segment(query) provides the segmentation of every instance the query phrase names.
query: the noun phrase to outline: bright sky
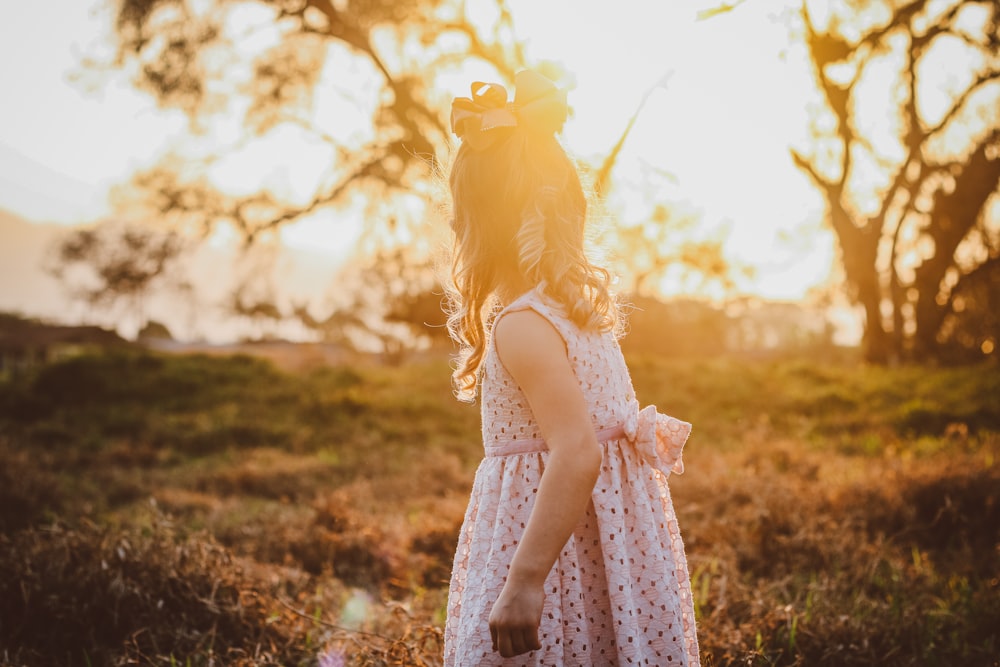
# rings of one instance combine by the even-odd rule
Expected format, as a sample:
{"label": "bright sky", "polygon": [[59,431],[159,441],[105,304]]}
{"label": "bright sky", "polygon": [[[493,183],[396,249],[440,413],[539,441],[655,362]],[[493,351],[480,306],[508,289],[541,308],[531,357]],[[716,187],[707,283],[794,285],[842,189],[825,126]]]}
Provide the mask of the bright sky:
{"label": "bright sky", "polygon": [[828,278],[833,256],[833,236],[821,229],[822,201],[790,159],[789,146],[806,135],[806,103],[813,86],[804,52],[790,51],[786,13],[798,6],[797,0],[749,0],[731,12],[698,21],[698,11],[723,4],[718,0],[683,2],[624,0],[615,4],[559,0],[543,3],[524,1],[515,16],[526,35],[540,35],[528,44],[537,57],[563,61],[578,77],[570,99],[577,113],[566,129],[568,144],[582,155],[606,155],[647,90],[669,72],[665,89],[654,91],[619,159],[619,184],[636,175],[643,164],[663,169],[674,177],[672,186],[660,196],[703,212],[706,236],[721,225],[726,231],[727,255],[759,269],[751,289],[765,297],[794,299]]}
{"label": "bright sky", "polygon": [[[576,111],[564,130],[567,145],[584,159],[608,152],[646,90],[667,71],[674,71],[665,89],[653,94],[619,162],[623,181],[645,163],[665,170],[673,176],[664,197],[702,212],[707,230],[723,225],[729,230],[726,245],[729,256],[759,267],[753,291],[770,298],[796,298],[828,277],[833,256],[832,238],[820,228],[821,202],[805,178],[793,166],[787,149],[806,130],[805,95],[811,85],[803,53],[788,53],[787,27],[781,15],[795,0],[749,0],[731,13],[698,22],[696,12],[718,3],[623,0],[613,5],[603,1],[521,0],[512,3],[516,26],[532,58],[560,61],[577,77],[569,98]],[[100,4],[92,0],[12,3],[0,28],[0,87],[6,100],[0,107],[0,207],[33,219],[71,224],[90,221],[108,214],[105,196],[110,185],[125,181],[134,169],[147,165],[183,135],[184,122],[177,114],[164,114],[120,77],[91,96],[66,82],[69,74],[107,29],[107,15],[93,10]],[[285,233],[286,242],[342,255],[345,237],[308,224]]]}
{"label": "bright sky", "polygon": [[6,102],[0,107],[0,205],[28,218],[78,224],[108,213],[104,196],[108,186],[126,179],[132,170],[148,161],[179,125],[156,112],[153,103],[119,80],[90,97],[68,83],[68,75],[78,67],[81,58],[100,33],[102,21],[88,10],[96,3],[65,0],[54,3],[13,3],[5,11],[7,18],[0,25],[0,85]]}

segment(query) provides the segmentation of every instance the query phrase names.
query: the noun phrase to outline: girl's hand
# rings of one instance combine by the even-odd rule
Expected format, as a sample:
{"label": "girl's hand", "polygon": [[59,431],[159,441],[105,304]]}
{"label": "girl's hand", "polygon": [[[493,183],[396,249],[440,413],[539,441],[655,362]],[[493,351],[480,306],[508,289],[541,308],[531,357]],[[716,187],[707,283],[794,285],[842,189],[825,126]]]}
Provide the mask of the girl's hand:
{"label": "girl's hand", "polygon": [[506,658],[529,652],[541,648],[538,634],[544,599],[543,587],[539,586],[521,586],[514,584],[508,579],[491,611],[489,623],[492,640],[492,648]]}

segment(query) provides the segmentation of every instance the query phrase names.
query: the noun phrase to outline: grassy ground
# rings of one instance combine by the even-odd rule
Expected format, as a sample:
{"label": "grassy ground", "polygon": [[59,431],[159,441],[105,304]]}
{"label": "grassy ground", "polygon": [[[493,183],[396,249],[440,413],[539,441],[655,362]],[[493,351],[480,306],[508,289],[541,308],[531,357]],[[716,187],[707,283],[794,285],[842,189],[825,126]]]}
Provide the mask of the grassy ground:
{"label": "grassy ground", "polygon": [[[477,408],[451,398],[447,360],[425,361],[397,368],[360,365],[289,373],[257,358],[154,355],[134,351],[66,360],[0,386],[0,663],[19,665],[338,665],[439,664],[447,578],[458,527],[481,448]],[[678,361],[630,359],[639,399],[696,424],[685,455],[687,473],[670,481],[689,556],[703,656],[706,665],[999,665],[1000,625],[1000,374],[995,367],[886,369],[805,361]]]}

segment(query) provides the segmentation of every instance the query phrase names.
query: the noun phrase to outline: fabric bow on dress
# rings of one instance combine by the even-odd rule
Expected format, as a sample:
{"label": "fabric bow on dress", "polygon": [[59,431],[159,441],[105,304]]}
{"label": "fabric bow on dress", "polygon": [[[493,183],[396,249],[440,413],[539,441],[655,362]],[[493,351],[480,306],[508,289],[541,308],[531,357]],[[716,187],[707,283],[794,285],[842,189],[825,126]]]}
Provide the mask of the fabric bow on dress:
{"label": "fabric bow on dress", "polygon": [[638,453],[655,469],[667,477],[672,473],[683,474],[682,450],[691,432],[691,424],[657,412],[656,407],[651,405],[639,410],[638,402],[633,399],[628,406],[623,425],[624,435],[635,447]]}
{"label": "fabric bow on dress", "polygon": [[501,130],[521,126],[540,132],[555,133],[561,128],[566,119],[568,111],[565,91],[558,89],[552,81],[537,72],[525,69],[515,76],[515,96],[513,102],[508,103],[506,89],[498,83],[474,82],[471,87],[471,98],[459,97],[452,101],[451,126],[453,132],[474,149],[481,150],[489,147],[506,134]]}

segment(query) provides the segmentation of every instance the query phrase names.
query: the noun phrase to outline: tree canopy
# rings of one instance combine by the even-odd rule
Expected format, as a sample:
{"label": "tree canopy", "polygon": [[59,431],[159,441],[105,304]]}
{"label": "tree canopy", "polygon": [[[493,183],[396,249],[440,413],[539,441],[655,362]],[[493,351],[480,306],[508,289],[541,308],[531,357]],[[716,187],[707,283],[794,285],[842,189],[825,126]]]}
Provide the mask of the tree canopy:
{"label": "tree canopy", "polygon": [[[149,94],[162,109],[183,113],[194,141],[180,144],[113,194],[121,213],[208,235],[221,224],[231,226],[249,246],[269,237],[282,227],[324,212],[333,236],[344,218],[363,219],[369,242],[365,250],[375,263],[394,257],[393,242],[422,246],[408,255],[416,264],[406,269],[391,261],[377,273],[429,271],[433,240],[420,226],[432,217],[443,186],[436,160],[447,155],[451,141],[446,115],[458,81],[467,86],[470,70],[510,83],[517,70],[529,65],[557,79],[564,75],[556,65],[529,61],[506,0],[419,0],[410,4],[379,0],[109,0],[115,46],[106,58],[90,58],[89,65],[127,72],[136,88]],[[691,217],[668,212],[669,204],[653,193],[647,203],[653,219],[647,224],[629,224],[607,239],[635,261],[622,262],[628,286],[653,285],[667,274],[686,273],[703,277],[689,283],[730,286],[720,240],[688,240]],[[413,318],[425,334],[426,310],[440,304],[440,287],[409,281],[407,297],[386,303],[385,324]],[[361,314],[313,315],[307,306],[270,303],[283,318],[291,311],[302,323],[326,323],[316,331],[328,337],[330,325],[356,328]],[[636,116],[643,110],[641,103],[602,162],[593,166],[594,186],[603,194],[612,186],[611,174]],[[232,312],[258,321],[265,316],[237,293],[230,304]],[[258,167],[264,174],[255,181],[225,179],[233,165]],[[372,283],[370,269],[357,284]],[[370,288],[355,303],[370,302]],[[286,163],[269,162],[284,151]]]}
{"label": "tree canopy", "polygon": [[164,286],[170,282],[170,270],[185,249],[185,241],[175,232],[115,221],[107,221],[97,227],[74,230],[59,240],[47,262],[49,272],[60,281],[71,296],[84,302],[92,309],[102,309],[109,315],[120,321],[122,316],[131,317],[136,330],[142,330],[147,324],[146,301],[154,288]]}
{"label": "tree canopy", "polygon": [[[412,191],[430,176],[434,159],[446,145],[445,101],[436,91],[435,81],[463,60],[478,59],[507,79],[524,61],[518,42],[510,37],[511,16],[502,0],[495,5],[492,26],[477,25],[468,18],[465,3],[454,0],[422,0],[402,4],[385,0],[207,0],[116,0],[114,6],[115,55],[104,65],[129,71],[136,87],[149,93],[161,108],[183,111],[195,133],[233,134],[236,140],[217,152],[196,156],[167,155],[160,164],[136,174],[122,198],[138,200],[154,214],[207,229],[222,221],[230,223],[248,240],[327,207],[343,206],[363,187],[373,208],[385,200],[385,192]],[[254,139],[293,136],[325,151],[325,168],[310,179],[314,186],[308,194],[293,196],[266,182],[237,195],[213,182],[213,170]]]}

